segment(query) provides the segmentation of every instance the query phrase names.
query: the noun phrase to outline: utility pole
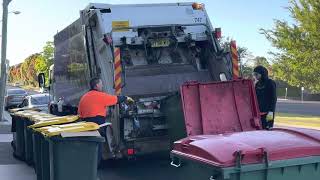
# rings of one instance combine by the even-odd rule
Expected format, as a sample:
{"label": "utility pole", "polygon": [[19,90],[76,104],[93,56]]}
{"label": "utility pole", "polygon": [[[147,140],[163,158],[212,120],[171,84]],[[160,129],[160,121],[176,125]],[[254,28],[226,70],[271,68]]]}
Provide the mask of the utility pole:
{"label": "utility pole", "polygon": [[288,89],[288,88],[285,88],[285,98],[287,101]]}
{"label": "utility pole", "polygon": [[8,6],[11,1],[12,0],[3,0],[3,6],[2,25],[2,34],[1,53],[1,65],[0,84],[0,121],[4,120],[3,119],[4,103],[4,98],[6,83],[6,59],[7,41],[7,28],[8,10]]}
{"label": "utility pole", "polygon": [[303,103],[304,99],[304,92],[305,88],[303,87],[301,87],[301,100]]}

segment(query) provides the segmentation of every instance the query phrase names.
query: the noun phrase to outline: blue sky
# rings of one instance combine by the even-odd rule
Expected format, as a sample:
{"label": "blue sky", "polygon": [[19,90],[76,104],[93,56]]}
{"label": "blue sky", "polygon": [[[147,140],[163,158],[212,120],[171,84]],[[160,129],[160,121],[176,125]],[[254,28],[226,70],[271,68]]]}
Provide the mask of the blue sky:
{"label": "blue sky", "polygon": [[[7,57],[10,61],[11,65],[16,64],[21,62],[32,53],[40,52],[46,41],[53,40],[53,36],[59,31],[79,17],[79,10],[84,8],[90,2],[98,2],[115,4],[124,3],[128,4],[170,2],[184,2],[186,1],[174,0],[90,0],[13,0],[9,7],[9,11],[16,10],[22,11],[20,15],[9,14],[8,37],[8,46]],[[223,36],[228,36],[236,40],[238,45],[246,47],[252,52],[254,56],[264,56],[269,57],[268,52],[272,49],[271,45],[259,31],[260,27],[269,29],[273,27],[274,19],[290,20],[288,11],[283,8],[288,6],[288,0],[207,0],[201,1],[206,4],[206,8],[214,27],[222,27]]]}

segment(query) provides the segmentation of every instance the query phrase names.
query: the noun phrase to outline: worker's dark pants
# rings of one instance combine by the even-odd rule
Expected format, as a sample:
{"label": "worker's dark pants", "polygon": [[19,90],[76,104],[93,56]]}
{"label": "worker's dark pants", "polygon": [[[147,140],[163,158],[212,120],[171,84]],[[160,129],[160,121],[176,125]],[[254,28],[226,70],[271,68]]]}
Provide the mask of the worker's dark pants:
{"label": "worker's dark pants", "polygon": [[268,129],[273,128],[274,124],[274,120],[270,121],[267,121],[266,117],[268,116],[266,115],[262,115],[261,118],[262,128],[264,129]]}
{"label": "worker's dark pants", "polygon": [[[83,120],[87,122],[93,122],[99,125],[100,125],[104,123],[105,123],[106,119],[106,117],[100,116],[95,116],[97,117],[84,118]],[[103,143],[102,142],[99,146],[98,151],[98,165],[101,162],[102,158],[103,147]],[[98,130],[102,137],[106,138],[106,128],[104,127],[102,127]]]}

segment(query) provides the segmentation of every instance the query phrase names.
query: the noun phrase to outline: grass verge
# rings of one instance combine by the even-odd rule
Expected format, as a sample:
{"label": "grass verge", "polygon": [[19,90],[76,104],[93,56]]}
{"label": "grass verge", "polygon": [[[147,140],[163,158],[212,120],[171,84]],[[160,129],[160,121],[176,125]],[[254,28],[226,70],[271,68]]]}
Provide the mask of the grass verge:
{"label": "grass verge", "polygon": [[303,115],[297,114],[279,113],[276,114],[275,122],[276,126],[282,126],[299,127],[304,128],[319,129],[320,131],[320,117],[318,116]]}

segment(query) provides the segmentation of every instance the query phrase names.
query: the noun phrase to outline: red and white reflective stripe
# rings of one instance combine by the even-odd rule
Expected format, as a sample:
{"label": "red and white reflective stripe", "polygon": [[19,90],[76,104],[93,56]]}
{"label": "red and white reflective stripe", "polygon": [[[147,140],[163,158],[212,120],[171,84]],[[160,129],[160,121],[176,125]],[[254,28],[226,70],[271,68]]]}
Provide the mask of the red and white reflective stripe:
{"label": "red and white reflective stripe", "polygon": [[238,79],[239,77],[239,60],[237,48],[236,43],[235,41],[231,41],[231,53],[232,57],[233,71],[233,79]]}
{"label": "red and white reflective stripe", "polygon": [[120,95],[121,94],[121,90],[122,76],[121,78],[122,70],[121,61],[120,52],[120,48],[114,48],[114,73],[115,91],[116,95]]}

